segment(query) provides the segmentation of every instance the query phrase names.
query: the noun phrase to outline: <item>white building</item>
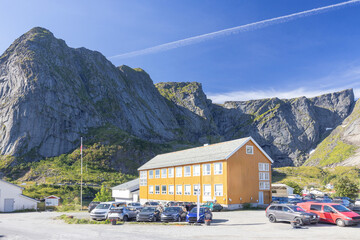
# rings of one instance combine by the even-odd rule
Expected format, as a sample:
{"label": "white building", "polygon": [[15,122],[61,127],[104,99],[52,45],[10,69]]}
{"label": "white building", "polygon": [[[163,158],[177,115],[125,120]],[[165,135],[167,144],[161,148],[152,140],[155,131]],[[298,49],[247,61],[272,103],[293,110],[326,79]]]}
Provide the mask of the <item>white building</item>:
{"label": "white building", "polygon": [[21,187],[6,181],[0,179],[0,212],[12,212],[18,210],[33,209],[37,209],[37,205],[38,201],[29,197],[22,195],[23,188]]}
{"label": "white building", "polygon": [[272,192],[272,196],[275,197],[288,197],[288,196],[293,194],[293,188],[285,184],[272,184],[271,186]]}
{"label": "white building", "polygon": [[44,197],[45,203],[45,205],[48,206],[58,206],[59,204],[59,200],[60,198],[54,195],[50,195],[52,196],[49,196],[45,198]]}
{"label": "white building", "polygon": [[121,184],[111,188],[112,190],[112,197],[116,199],[114,200],[117,202],[138,202],[139,200],[139,178],[138,178],[122,184]]}

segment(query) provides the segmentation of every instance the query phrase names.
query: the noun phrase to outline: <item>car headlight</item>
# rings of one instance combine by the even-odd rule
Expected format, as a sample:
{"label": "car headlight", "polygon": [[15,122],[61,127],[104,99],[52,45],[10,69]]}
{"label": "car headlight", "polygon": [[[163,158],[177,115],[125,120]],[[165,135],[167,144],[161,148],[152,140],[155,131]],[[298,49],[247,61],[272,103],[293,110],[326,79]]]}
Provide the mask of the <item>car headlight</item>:
{"label": "car headlight", "polygon": [[351,220],[353,219],[349,217],[345,217],[346,220]]}
{"label": "car headlight", "polygon": [[166,217],[166,215],[165,214],[161,214],[161,217]]}

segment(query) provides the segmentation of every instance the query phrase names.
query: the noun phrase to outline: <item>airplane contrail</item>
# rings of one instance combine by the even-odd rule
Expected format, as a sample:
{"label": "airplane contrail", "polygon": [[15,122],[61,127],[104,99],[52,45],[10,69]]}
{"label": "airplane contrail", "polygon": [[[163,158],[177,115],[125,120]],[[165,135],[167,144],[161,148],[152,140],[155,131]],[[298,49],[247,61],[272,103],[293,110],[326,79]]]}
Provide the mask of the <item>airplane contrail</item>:
{"label": "airplane contrail", "polygon": [[134,57],[136,56],[148,54],[155,53],[194,44],[218,37],[225,36],[258,29],[266,27],[272,25],[276,24],[283,23],[300,18],[318,14],[328,11],[343,7],[350,5],[356,4],[360,2],[360,0],[352,0],[348,1],[313,9],[287,15],[269,19],[256,22],[235,27],[213,32],[192,37],[163,44],[139,50],[121,54],[109,57],[109,59],[114,59]]}

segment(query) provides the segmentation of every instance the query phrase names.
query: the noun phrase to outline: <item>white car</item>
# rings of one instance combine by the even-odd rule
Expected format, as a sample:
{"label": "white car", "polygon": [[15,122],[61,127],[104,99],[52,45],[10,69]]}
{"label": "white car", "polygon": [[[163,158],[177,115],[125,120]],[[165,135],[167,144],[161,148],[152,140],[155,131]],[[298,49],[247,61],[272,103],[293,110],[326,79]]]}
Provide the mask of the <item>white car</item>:
{"label": "white car", "polygon": [[287,196],[289,197],[287,198],[292,199],[301,199],[301,196],[297,194],[291,194]]}
{"label": "white car", "polygon": [[353,204],[357,207],[360,207],[360,199],[356,199],[355,203]]}
{"label": "white car", "polygon": [[106,220],[108,216],[110,210],[115,202],[102,202],[96,206],[90,213],[90,215],[91,219],[96,220]]}

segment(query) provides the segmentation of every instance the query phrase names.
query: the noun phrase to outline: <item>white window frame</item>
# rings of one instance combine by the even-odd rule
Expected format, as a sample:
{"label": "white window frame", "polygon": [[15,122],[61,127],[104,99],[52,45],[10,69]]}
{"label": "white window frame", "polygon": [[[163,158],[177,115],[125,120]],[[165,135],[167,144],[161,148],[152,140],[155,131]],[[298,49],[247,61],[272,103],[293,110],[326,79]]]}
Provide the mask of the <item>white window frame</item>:
{"label": "white window frame", "polygon": [[[204,184],[203,187],[203,196],[211,196],[211,190],[212,192],[211,188],[211,184]],[[207,192],[205,191],[207,186],[210,186],[210,192]]]}
{"label": "white window frame", "polygon": [[259,189],[262,190],[270,190],[270,182],[266,181],[260,181],[259,184]]}
{"label": "white window frame", "polygon": [[[176,195],[182,195],[182,185],[176,185]],[[179,189],[180,186],[180,191],[178,191]]]}
{"label": "white window frame", "polygon": [[182,177],[182,167],[176,167],[175,170],[176,177]]}
{"label": "white window frame", "polygon": [[[211,164],[203,164],[203,175],[211,175]],[[207,166],[209,166],[209,170],[207,170]]]}
{"label": "white window frame", "polygon": [[[219,163],[214,163],[214,175],[219,175],[223,174],[223,163],[221,162],[217,162]],[[220,166],[220,169],[217,169],[217,166]]]}
{"label": "white window frame", "polygon": [[160,169],[156,169],[155,172],[155,178],[160,178]]}
{"label": "white window frame", "polygon": [[140,186],[147,186],[147,171],[140,171]]}
{"label": "white window frame", "polygon": [[165,168],[163,169],[161,169],[161,178],[167,178],[167,169]]}
{"label": "white window frame", "polygon": [[174,185],[169,185],[168,188],[168,194],[170,195],[174,195]]}
{"label": "white window frame", "polygon": [[174,168],[168,168],[168,178],[173,178],[174,176]]}
{"label": "white window frame", "polygon": [[[191,166],[184,166],[184,177],[190,177],[191,175]],[[186,171],[188,168],[189,171],[188,172]]]}
{"label": "white window frame", "polygon": [[253,146],[247,145],[246,146],[246,154],[253,155],[254,154],[254,150]]}
{"label": "white window frame", "polygon": [[154,175],[154,171],[153,170],[149,170],[149,179],[153,179]]}
{"label": "white window frame", "polygon": [[270,164],[268,163],[263,164],[265,165],[265,171],[269,171],[270,169]]}
{"label": "white window frame", "polygon": [[[160,185],[155,185],[155,194],[160,194]],[[158,186],[158,191],[157,189]]]}
{"label": "white window frame", "polygon": [[263,180],[267,181],[271,179],[270,178],[269,174],[270,176],[269,172],[259,172],[259,180]]}
{"label": "white window frame", "polygon": [[[223,184],[214,184],[214,195],[217,196],[223,196]],[[220,187],[221,185],[221,191],[219,191],[219,188],[217,192],[217,187]]]}
{"label": "white window frame", "polygon": [[270,169],[270,164],[268,163],[259,163],[259,171],[267,171],[267,173]]}
{"label": "white window frame", "polygon": [[184,185],[184,195],[191,195],[191,185]]}
{"label": "white window frame", "polygon": [[193,165],[193,176],[200,176],[201,170],[200,165]]}
{"label": "white window frame", "polygon": [[[166,195],[167,193],[167,185],[162,185],[161,188],[161,194]],[[165,187],[165,191],[164,192],[163,187]]]}
{"label": "white window frame", "polygon": [[200,184],[193,184],[193,195],[197,196],[195,195],[197,195],[197,190],[201,191],[200,186]]}
{"label": "white window frame", "polygon": [[154,186],[153,185],[149,185],[149,194],[154,194]]}

